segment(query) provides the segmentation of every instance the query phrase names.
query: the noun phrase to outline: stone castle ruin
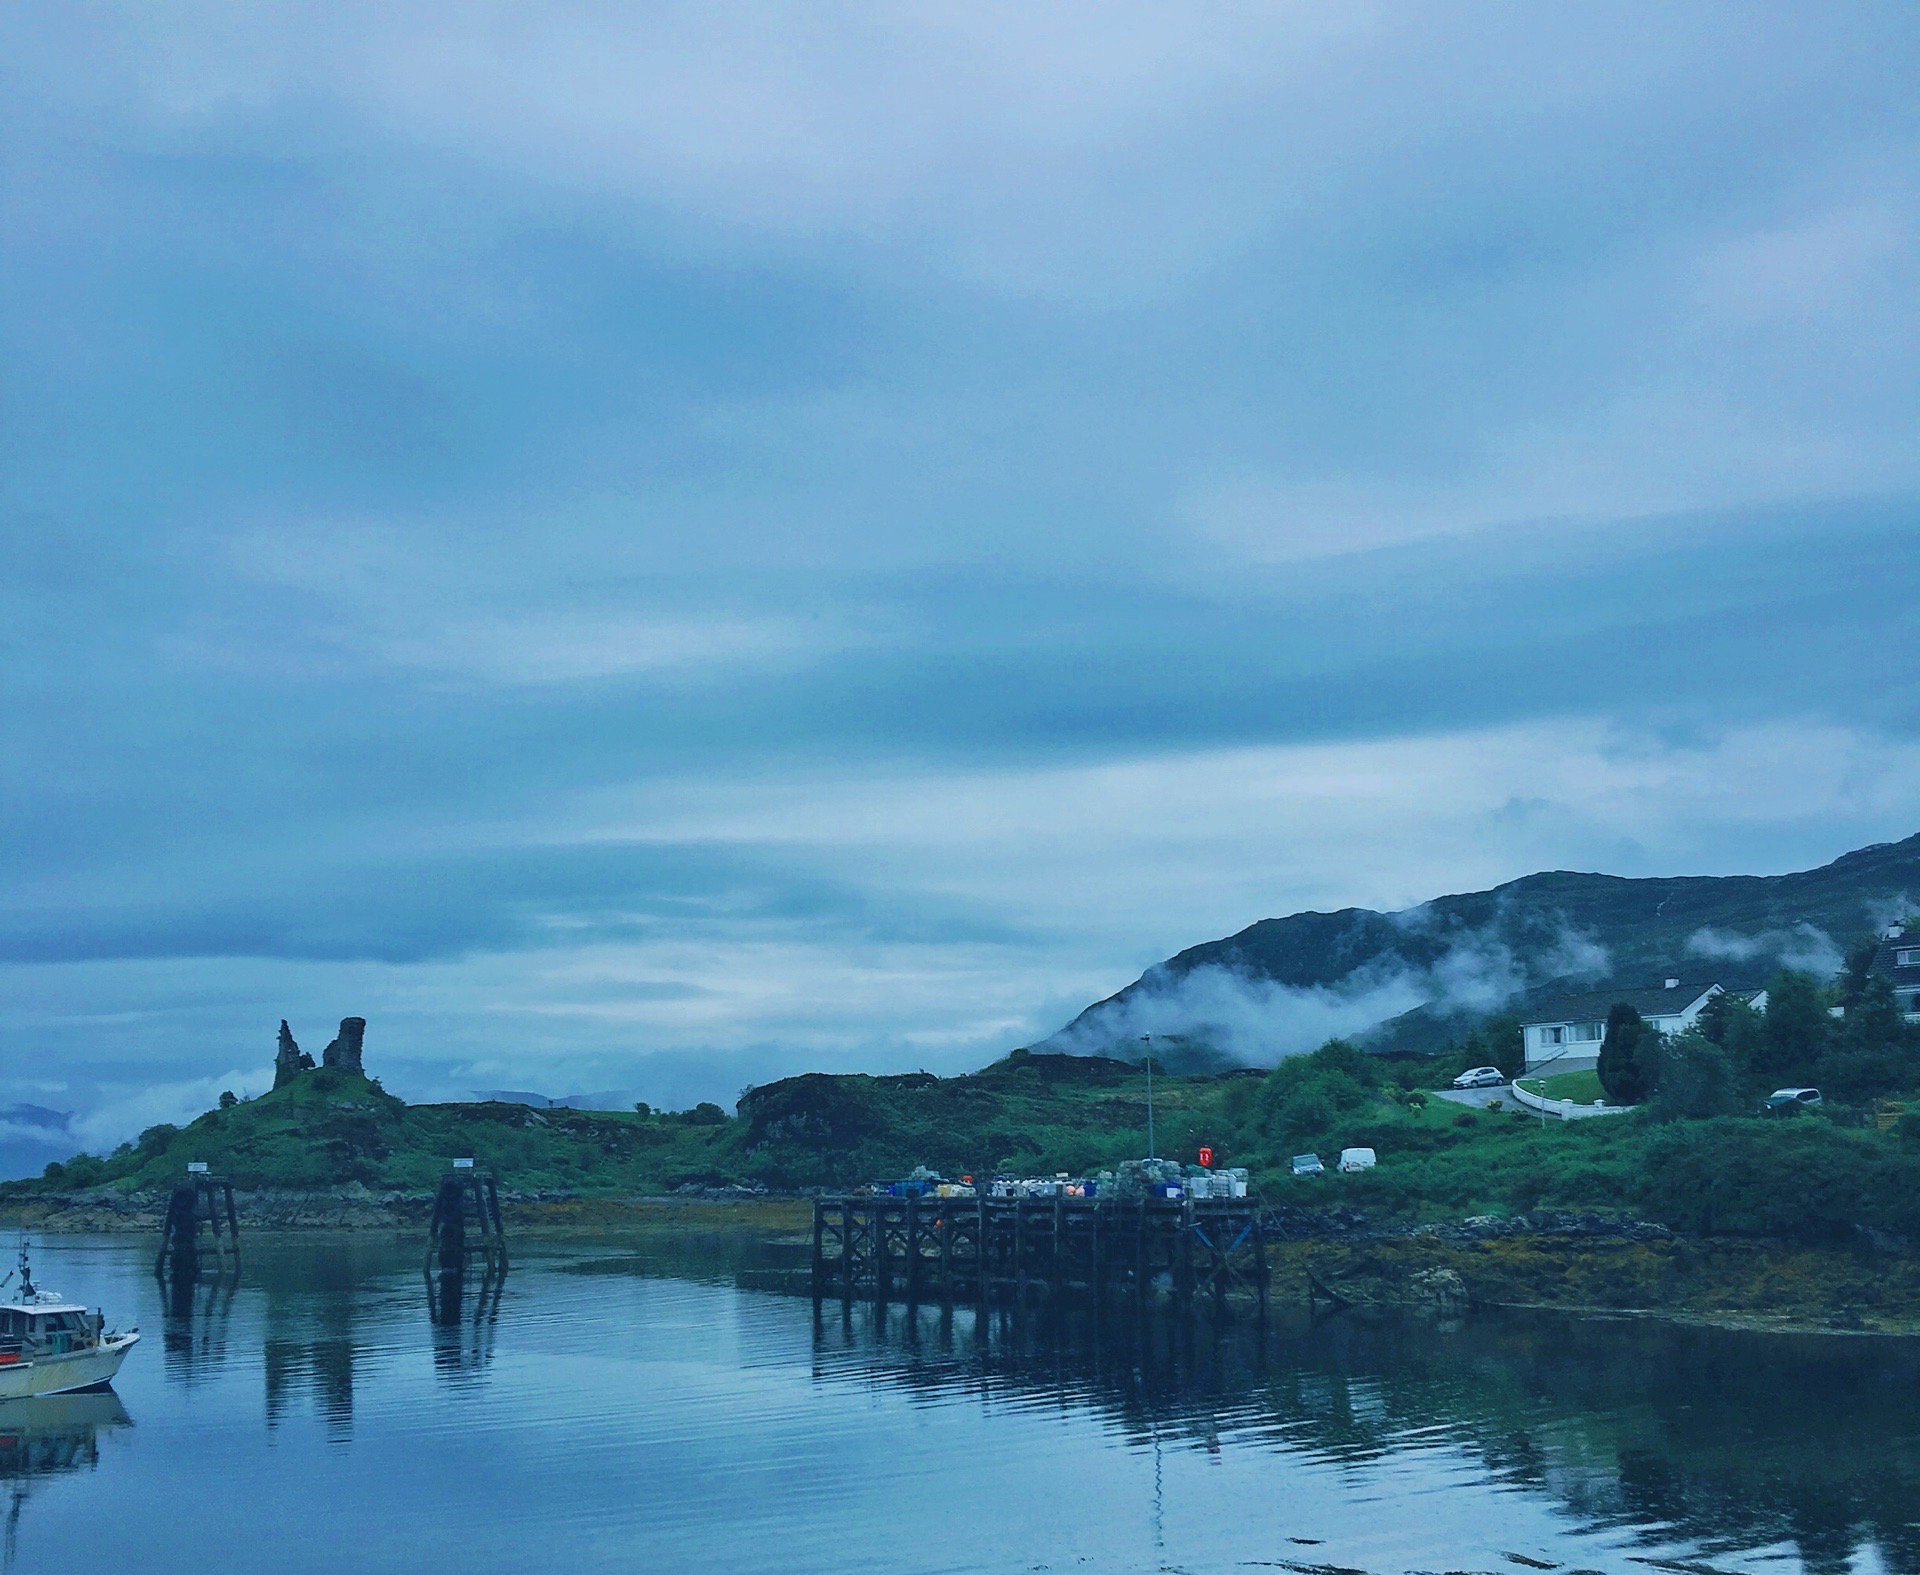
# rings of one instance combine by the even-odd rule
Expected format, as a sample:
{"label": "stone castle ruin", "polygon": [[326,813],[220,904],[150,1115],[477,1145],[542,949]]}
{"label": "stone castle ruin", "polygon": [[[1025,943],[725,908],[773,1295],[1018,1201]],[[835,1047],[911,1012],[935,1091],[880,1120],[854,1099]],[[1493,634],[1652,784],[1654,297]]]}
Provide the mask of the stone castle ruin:
{"label": "stone castle ruin", "polygon": [[[357,1076],[364,1076],[362,1057],[366,1020],[359,1017],[347,1017],[341,1021],[338,1034],[322,1053],[321,1066],[338,1068]],[[280,1024],[275,1062],[274,1088],[279,1089],[303,1072],[315,1069],[313,1056],[301,1051],[291,1032],[288,1022],[283,1019]]]}

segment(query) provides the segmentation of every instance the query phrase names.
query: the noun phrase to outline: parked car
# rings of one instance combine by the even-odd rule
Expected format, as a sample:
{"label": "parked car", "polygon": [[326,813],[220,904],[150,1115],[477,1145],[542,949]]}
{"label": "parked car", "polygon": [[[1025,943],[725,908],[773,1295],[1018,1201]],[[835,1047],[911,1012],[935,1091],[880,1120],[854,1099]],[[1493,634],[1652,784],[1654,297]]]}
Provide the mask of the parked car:
{"label": "parked car", "polygon": [[1324,1174],[1325,1167],[1317,1154],[1310,1153],[1292,1156],[1291,1164],[1292,1174],[1296,1177],[1312,1177]]}
{"label": "parked car", "polygon": [[1344,1173],[1351,1173],[1374,1167],[1377,1161],[1376,1151],[1369,1147],[1355,1147],[1342,1150],[1339,1162],[1339,1169]]}
{"label": "parked car", "polygon": [[1779,1088],[1769,1096],[1763,1107],[1763,1113],[1776,1114],[1817,1106],[1823,1103],[1821,1092],[1816,1088]]}
{"label": "parked car", "polygon": [[1496,1066],[1482,1066],[1465,1070],[1453,1080],[1451,1086],[1456,1089],[1468,1089],[1503,1086],[1508,1079]]}

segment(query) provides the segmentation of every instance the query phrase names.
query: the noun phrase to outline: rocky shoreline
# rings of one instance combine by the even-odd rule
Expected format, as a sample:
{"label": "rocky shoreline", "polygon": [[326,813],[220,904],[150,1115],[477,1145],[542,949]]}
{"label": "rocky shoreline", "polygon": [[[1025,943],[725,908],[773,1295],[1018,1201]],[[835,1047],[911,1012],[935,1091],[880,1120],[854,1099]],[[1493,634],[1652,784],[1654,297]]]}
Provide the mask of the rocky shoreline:
{"label": "rocky shoreline", "polygon": [[[1814,1245],[1736,1238],[1690,1238],[1641,1220],[1555,1210],[1423,1224],[1374,1220],[1359,1210],[1282,1208],[1271,1212],[1268,1258],[1276,1302],[1306,1301],[1314,1284],[1356,1308],[1374,1306],[1453,1316],[1477,1307],[1528,1308],[1613,1316],[1639,1316],[1783,1333],[1920,1335],[1920,1256],[1905,1244],[1863,1237],[1855,1243]],[[691,1187],[664,1196],[510,1192],[504,1196],[509,1230],[556,1236],[630,1233],[659,1240],[710,1233],[783,1251],[804,1245],[811,1198],[730,1187]],[[382,1192],[351,1184],[323,1191],[255,1190],[235,1193],[242,1231],[425,1231],[433,1202],[429,1193]],[[99,1190],[0,1199],[0,1227],[50,1233],[159,1232],[166,1199],[162,1193]],[[804,1293],[809,1283],[804,1263],[753,1271],[754,1288]]]}
{"label": "rocky shoreline", "polygon": [[[257,1189],[235,1191],[236,1210],[242,1231],[425,1229],[433,1208],[432,1192],[379,1191],[358,1183],[317,1190]],[[687,1213],[710,1213],[714,1207],[788,1212],[806,1209],[806,1201],[742,1187],[695,1187],[664,1195],[615,1196],[505,1190],[502,1199],[509,1225],[535,1229],[642,1219],[659,1225]],[[165,1214],[168,1196],[159,1190],[123,1191],[101,1188],[66,1194],[39,1193],[0,1198],[0,1227],[52,1233],[158,1233]]]}

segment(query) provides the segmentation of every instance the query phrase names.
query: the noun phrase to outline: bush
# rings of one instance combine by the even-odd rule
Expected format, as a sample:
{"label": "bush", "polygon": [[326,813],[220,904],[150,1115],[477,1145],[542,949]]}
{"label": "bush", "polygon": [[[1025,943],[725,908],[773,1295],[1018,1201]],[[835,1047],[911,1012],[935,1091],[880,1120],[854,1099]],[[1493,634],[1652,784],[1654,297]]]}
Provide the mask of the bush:
{"label": "bush", "polygon": [[716,1103],[709,1101],[702,1101],[697,1104],[687,1113],[686,1118],[689,1125],[702,1126],[722,1126],[727,1122],[728,1118],[724,1110]]}
{"label": "bush", "polygon": [[1638,1191],[1642,1207],[1654,1218],[1689,1233],[1788,1236],[1807,1240],[1845,1236],[1861,1225],[1908,1231],[1920,1224],[1920,1155],[1877,1134],[1844,1131],[1817,1117],[1790,1123],[1724,1118],[1668,1125],[1648,1141]]}

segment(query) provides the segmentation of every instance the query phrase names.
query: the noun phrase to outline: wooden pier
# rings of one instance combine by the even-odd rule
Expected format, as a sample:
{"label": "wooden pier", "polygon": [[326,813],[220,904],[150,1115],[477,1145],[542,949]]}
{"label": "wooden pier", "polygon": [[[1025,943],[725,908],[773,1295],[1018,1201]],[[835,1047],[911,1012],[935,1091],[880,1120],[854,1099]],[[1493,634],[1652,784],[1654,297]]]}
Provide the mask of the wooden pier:
{"label": "wooden pier", "polygon": [[813,1296],[878,1301],[1004,1303],[1018,1307],[1164,1295],[1186,1305],[1205,1299],[1220,1307],[1234,1291],[1250,1293],[1266,1311],[1268,1280],[1261,1206],[1256,1199],[1209,1200],[1042,1197],[1020,1198],[850,1195],[815,1199],[811,1265]]}

